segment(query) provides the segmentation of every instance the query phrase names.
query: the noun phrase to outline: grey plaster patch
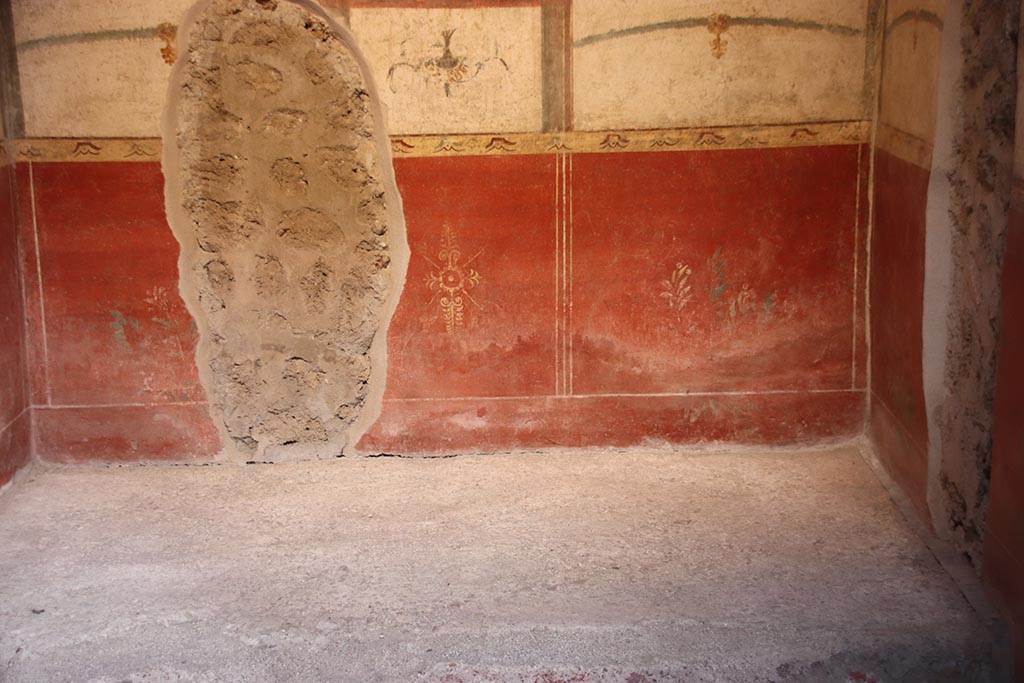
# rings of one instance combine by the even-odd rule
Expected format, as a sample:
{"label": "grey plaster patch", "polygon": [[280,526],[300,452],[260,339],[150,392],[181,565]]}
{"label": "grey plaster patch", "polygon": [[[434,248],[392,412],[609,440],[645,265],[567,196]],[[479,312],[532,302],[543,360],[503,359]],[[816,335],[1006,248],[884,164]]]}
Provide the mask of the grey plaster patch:
{"label": "grey plaster patch", "polygon": [[929,417],[929,502],[936,530],[970,557],[976,565],[980,564],[991,467],[992,429],[999,327],[1000,274],[1007,225],[1011,185],[1016,88],[1016,35],[1020,8],[1017,2],[974,3],[951,0],[947,11],[940,75],[939,113],[928,205],[924,331],[924,378]]}
{"label": "grey plaster patch", "polygon": [[348,35],[310,2],[285,0],[205,0],[190,11],[179,32],[179,61],[173,74],[164,132],[168,216],[181,246],[181,290],[202,332],[196,359],[228,452],[245,458],[274,459],[336,456],[351,451],[379,412],[386,372],[386,330],[404,280],[408,249],[381,108],[367,70]]}

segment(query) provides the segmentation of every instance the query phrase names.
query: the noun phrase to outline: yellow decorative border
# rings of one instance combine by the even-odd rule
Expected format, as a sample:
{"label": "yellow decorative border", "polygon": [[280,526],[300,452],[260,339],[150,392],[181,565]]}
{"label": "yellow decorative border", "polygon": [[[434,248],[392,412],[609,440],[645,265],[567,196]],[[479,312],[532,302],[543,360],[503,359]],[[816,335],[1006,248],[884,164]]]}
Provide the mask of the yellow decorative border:
{"label": "yellow decorative border", "polygon": [[159,162],[161,158],[161,140],[157,138],[86,138],[47,138],[14,140],[16,161],[58,162],[77,161],[138,161]]}
{"label": "yellow decorative border", "polygon": [[717,127],[670,129],[603,131],[575,131],[562,133],[441,136],[392,136],[392,150],[395,158],[405,157],[483,155],[641,152],[790,147],[864,143],[868,141],[868,123],[861,121],[832,123],[767,126]]}
{"label": "yellow decorative border", "polygon": [[932,145],[921,138],[902,130],[880,122],[877,129],[875,147],[901,159],[924,169],[931,169]]}
{"label": "yellow decorative border", "polygon": [[[645,152],[772,148],[857,144],[869,142],[869,121],[848,121],[841,122],[762,126],[710,127],[670,129],[604,131],[578,131],[554,133],[518,133],[463,135],[407,135],[390,137],[394,158],[542,154]],[[37,138],[13,141],[17,161],[57,162],[80,161],[160,161],[161,141],[157,138]]]}

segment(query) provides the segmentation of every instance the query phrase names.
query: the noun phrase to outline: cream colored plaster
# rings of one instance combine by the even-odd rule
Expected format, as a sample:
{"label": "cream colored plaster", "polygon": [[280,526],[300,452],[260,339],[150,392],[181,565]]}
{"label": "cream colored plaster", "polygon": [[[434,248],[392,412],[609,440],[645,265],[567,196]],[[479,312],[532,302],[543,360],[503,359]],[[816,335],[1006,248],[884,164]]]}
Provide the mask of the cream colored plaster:
{"label": "cream colored plaster", "polygon": [[675,29],[599,42],[574,49],[575,124],[582,129],[776,123],[859,119],[862,113],[865,48],[864,35],[844,36],[829,32],[772,27],[740,26],[731,28],[724,37],[727,43],[720,59],[712,55],[711,34],[705,28]]}
{"label": "cream colored plaster", "polygon": [[930,147],[934,138],[937,95],[937,83],[942,30],[932,22],[917,18],[912,18],[894,23],[902,16],[918,10],[925,10],[941,17],[942,2],[910,2],[898,0],[889,7],[883,59],[879,121],[919,139]]}
{"label": "cream colored plaster", "polygon": [[[388,111],[388,127],[392,134],[540,131],[542,124],[541,67],[541,11],[537,7],[492,9],[354,9],[351,14],[351,29],[364,48]],[[463,61],[454,73],[436,67],[437,62],[444,54],[444,38],[442,32],[454,29],[450,42],[451,57]]]}
{"label": "cream colored plaster", "polygon": [[177,24],[186,10],[193,4],[194,0],[14,0],[12,5],[17,43],[54,36],[124,29],[149,28],[165,22]]}
{"label": "cream colored plaster", "polygon": [[27,137],[93,136],[152,137],[159,136],[159,125],[170,69],[160,56],[161,41],[154,39],[95,42],[55,45],[19,52],[19,67]]}
{"label": "cream colored plaster", "polygon": [[[577,41],[602,32],[689,17],[701,22],[710,14],[813,22],[841,26],[855,33],[736,23],[723,32],[723,55],[714,58],[710,42],[714,37],[704,24],[584,44],[574,49],[575,125],[584,130],[651,128],[854,120],[863,118],[865,0],[726,0],[717,3],[675,0],[575,0],[574,36]],[[352,9],[350,26],[364,47],[388,111],[388,130],[392,135],[536,132],[542,128],[541,11],[538,7],[471,9]],[[164,42],[154,37],[25,46],[18,51],[27,137],[156,137],[170,70],[159,54]],[[110,0],[74,0],[62,3],[25,0],[14,4],[18,43],[47,37],[125,29],[151,29],[161,22],[178,23],[189,0],[114,2]],[[888,100],[912,90],[917,101],[922,83],[903,84],[920,64],[887,79]],[[451,56],[463,64],[452,74],[436,67],[444,54],[442,31],[454,29],[450,43]],[[893,31],[896,54],[903,48],[910,21]],[[892,126],[920,131],[914,123],[890,119]],[[897,106],[894,111],[915,111],[914,107]],[[909,3],[893,0],[898,10]]]}

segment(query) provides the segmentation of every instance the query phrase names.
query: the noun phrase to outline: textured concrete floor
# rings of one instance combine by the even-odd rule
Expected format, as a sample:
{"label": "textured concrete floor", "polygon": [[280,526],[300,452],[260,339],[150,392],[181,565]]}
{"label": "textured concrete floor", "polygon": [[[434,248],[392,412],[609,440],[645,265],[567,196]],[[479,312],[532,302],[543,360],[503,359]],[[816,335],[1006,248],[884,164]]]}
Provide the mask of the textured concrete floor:
{"label": "textured concrete floor", "polygon": [[426,460],[376,459],[278,465],[40,469],[0,499],[0,681],[149,681],[393,681],[571,683],[682,681],[991,681],[989,633],[918,537],[910,530],[854,446],[824,451],[691,455],[657,452],[489,456]]}

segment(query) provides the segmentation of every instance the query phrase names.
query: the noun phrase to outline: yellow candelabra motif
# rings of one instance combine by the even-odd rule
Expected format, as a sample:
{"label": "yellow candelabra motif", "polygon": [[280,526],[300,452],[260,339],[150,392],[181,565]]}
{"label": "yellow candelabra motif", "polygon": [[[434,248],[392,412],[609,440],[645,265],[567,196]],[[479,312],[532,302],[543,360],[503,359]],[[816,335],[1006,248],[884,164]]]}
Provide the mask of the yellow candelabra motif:
{"label": "yellow candelabra motif", "polygon": [[177,58],[177,53],[175,44],[177,37],[177,26],[170,23],[163,23],[156,27],[157,37],[164,42],[164,46],[159,50],[163,61],[169,65],[173,65]]}
{"label": "yellow candelabra motif", "polygon": [[461,250],[454,232],[449,226],[445,224],[438,254],[438,262],[427,259],[434,269],[426,278],[426,285],[433,295],[429,303],[439,302],[447,334],[451,333],[464,325],[465,304],[467,300],[480,309],[480,304],[470,295],[470,290],[476,287],[481,281],[480,273],[469,266],[481,255],[482,250],[463,263]]}
{"label": "yellow candelabra motif", "polygon": [[724,33],[728,31],[730,27],[730,18],[724,14],[712,14],[708,19],[707,29],[715,37],[710,41],[711,51],[712,55],[717,59],[721,59],[725,54],[729,42],[722,37]]}

